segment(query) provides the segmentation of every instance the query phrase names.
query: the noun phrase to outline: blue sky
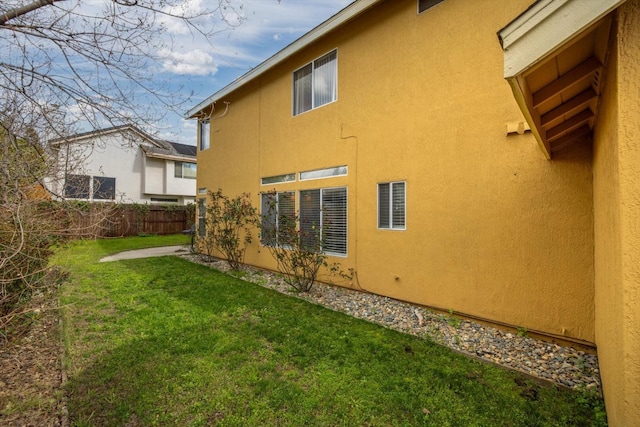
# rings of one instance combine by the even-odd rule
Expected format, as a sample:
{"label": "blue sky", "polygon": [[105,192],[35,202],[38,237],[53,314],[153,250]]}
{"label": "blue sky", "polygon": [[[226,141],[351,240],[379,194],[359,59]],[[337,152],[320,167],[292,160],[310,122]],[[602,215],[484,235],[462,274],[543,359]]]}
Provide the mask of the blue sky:
{"label": "blue sky", "polygon": [[[175,49],[165,52],[166,60],[162,64],[162,71],[157,77],[182,85],[186,94],[193,91],[194,95],[186,111],[262,62],[351,3],[351,0],[233,0],[234,9],[227,12],[225,18],[231,25],[220,22],[219,27],[221,31],[213,37],[210,44],[196,42],[187,34],[182,35],[180,29],[176,27],[174,37]],[[187,121],[177,114],[172,114],[167,117],[166,126],[159,126],[158,136],[177,142],[194,145],[196,141],[196,122],[192,120]]]}

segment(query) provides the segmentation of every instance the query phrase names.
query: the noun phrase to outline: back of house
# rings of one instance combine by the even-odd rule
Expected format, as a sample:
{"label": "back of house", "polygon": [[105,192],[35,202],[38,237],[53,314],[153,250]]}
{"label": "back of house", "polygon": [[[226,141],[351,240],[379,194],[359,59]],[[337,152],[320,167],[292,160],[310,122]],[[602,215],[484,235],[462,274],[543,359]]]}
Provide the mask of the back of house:
{"label": "back of house", "polygon": [[[624,260],[601,255],[603,235],[594,224],[608,208],[593,203],[603,198],[602,182],[593,172],[603,168],[593,150],[606,142],[597,131],[619,118],[612,108],[597,116],[598,105],[612,102],[620,82],[638,76],[629,71],[607,84],[605,69],[638,61],[638,32],[632,29],[640,17],[640,1],[617,1],[593,26],[608,18],[607,31],[578,27],[571,36],[574,52],[585,53],[599,63],[582,76],[595,94],[579,137],[561,139],[574,130],[568,126],[541,128],[524,101],[518,102],[516,89],[505,81],[505,54],[496,33],[553,1],[531,4],[531,0],[435,1],[398,0],[388,1],[359,0],[187,113],[200,121],[197,196],[206,204],[206,191],[220,189],[230,197],[247,191],[266,213],[266,197],[274,194],[280,211],[311,219],[300,227],[320,227],[326,237],[323,250],[331,259],[356,272],[353,282],[324,276],[324,280],[484,321],[527,330],[567,342],[603,348],[610,374],[602,373],[611,422],[623,424],[640,413],[639,401],[637,384],[640,373],[638,358],[626,359],[606,343],[611,335],[617,344],[628,339],[628,316],[596,322],[596,311],[607,314],[630,305],[623,298],[610,304],[606,292],[638,291],[638,281],[605,284],[598,282],[597,265],[622,265],[616,272],[625,275]],[[269,252],[258,239],[246,251],[246,263],[275,270],[276,266]],[[527,75],[531,87],[546,88],[545,73]],[[563,64],[560,55],[554,65],[569,72],[578,64]],[[618,41],[623,33],[631,49],[623,52]],[[613,385],[622,381],[627,385],[622,395]],[[633,121],[640,122],[639,109],[631,109]],[[616,17],[621,12],[628,21],[623,28]],[[622,242],[637,250],[638,240]],[[629,347],[640,348],[637,335]],[[637,166],[631,166],[633,176],[640,176]],[[606,330],[627,331],[606,336]],[[564,112],[567,121],[577,113]],[[629,370],[614,367],[625,362]],[[527,72],[543,65],[533,63]],[[614,210],[622,202],[613,200]]]}

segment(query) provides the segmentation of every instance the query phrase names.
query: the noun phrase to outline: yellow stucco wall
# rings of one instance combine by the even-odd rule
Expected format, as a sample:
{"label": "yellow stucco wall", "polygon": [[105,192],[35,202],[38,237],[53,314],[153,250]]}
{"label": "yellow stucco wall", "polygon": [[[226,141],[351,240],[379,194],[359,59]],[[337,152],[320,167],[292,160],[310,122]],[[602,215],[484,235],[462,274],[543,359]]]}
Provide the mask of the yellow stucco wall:
{"label": "yellow stucco wall", "polygon": [[[385,1],[332,35],[327,36],[221,101],[231,102],[227,116],[211,121],[211,149],[199,153],[198,187],[221,188],[229,195],[250,191],[259,207],[259,192],[276,188],[280,191],[342,186],[348,186],[348,257],[332,259],[357,270],[360,285],[367,290],[397,298],[569,338],[594,342],[593,196],[590,146],[577,146],[558,154],[553,161],[545,160],[531,134],[505,136],[505,124],[523,120],[502,73],[503,54],[495,33],[530,5],[530,0],[472,2],[464,0],[448,0],[418,16],[415,0]],[[338,101],[292,118],[291,105],[292,71],[337,47],[338,51]],[[377,230],[377,183],[400,180],[407,181],[407,230],[401,231]],[[260,187],[260,178],[339,165],[349,165],[349,176]],[[256,243],[247,251],[246,262],[274,269],[269,252]],[[224,110],[222,102],[217,102],[218,113]]]}
{"label": "yellow stucco wall", "polygon": [[638,229],[640,210],[640,73],[640,1],[632,0],[619,7],[618,26],[605,76],[605,85],[594,136],[594,214],[595,262],[596,339],[609,424],[613,426],[637,425],[640,415],[640,290],[640,236]]}

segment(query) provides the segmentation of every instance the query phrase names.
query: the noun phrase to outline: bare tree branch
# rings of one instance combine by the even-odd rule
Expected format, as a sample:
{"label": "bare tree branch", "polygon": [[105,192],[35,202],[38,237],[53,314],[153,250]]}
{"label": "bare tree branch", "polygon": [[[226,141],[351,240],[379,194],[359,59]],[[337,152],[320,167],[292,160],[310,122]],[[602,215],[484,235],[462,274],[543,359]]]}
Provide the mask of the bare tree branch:
{"label": "bare tree branch", "polygon": [[18,7],[4,12],[0,18],[0,26],[5,25],[7,21],[29,13],[40,8],[53,4],[54,2],[65,1],[63,0],[38,0],[34,2],[20,7]]}
{"label": "bare tree branch", "polygon": [[20,304],[34,291],[50,281],[47,261],[53,245],[70,236],[90,236],[110,211],[106,204],[91,223],[79,226],[73,220],[86,214],[81,205],[64,202],[63,195],[69,183],[66,175],[82,164],[81,151],[68,150],[59,164],[55,149],[46,143],[50,139],[64,137],[75,131],[133,123],[146,130],[151,130],[169,110],[184,111],[188,97],[181,93],[179,85],[167,78],[163,66],[169,55],[180,47],[184,37],[201,45],[211,45],[212,36],[242,22],[244,13],[236,0],[0,0],[0,344],[5,336],[5,326],[23,313]]}

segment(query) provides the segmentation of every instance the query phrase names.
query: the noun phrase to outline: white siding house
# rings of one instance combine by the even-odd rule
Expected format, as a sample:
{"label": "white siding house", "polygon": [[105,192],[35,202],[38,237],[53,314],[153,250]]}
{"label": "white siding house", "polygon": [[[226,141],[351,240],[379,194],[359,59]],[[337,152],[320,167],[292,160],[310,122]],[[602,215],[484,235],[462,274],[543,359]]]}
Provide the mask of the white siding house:
{"label": "white siding house", "polygon": [[62,198],[95,201],[112,201],[126,203],[163,203],[186,204],[194,202],[196,191],[196,147],[156,139],[131,125],[126,125],[76,135],[66,138],[50,141],[50,146],[58,161],[61,179],[53,180],[60,183],[50,191]]}

